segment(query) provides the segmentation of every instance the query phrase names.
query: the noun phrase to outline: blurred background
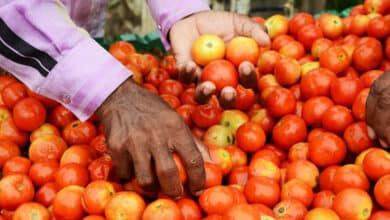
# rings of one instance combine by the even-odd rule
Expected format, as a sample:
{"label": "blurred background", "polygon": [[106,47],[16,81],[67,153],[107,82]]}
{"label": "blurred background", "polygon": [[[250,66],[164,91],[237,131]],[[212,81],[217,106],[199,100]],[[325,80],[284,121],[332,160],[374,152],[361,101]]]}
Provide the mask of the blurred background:
{"label": "blurred background", "polygon": [[[363,2],[363,0],[207,0],[211,8],[217,10],[222,10],[236,12],[252,16],[259,16],[266,18],[275,14],[282,14],[289,17],[298,12],[307,12],[314,15],[322,12],[326,10],[341,11],[347,8],[354,6]],[[107,37],[114,37],[126,33],[131,33],[143,36],[151,32],[156,31],[156,27],[147,7],[145,0],[110,0],[108,16],[106,22],[105,28]]]}

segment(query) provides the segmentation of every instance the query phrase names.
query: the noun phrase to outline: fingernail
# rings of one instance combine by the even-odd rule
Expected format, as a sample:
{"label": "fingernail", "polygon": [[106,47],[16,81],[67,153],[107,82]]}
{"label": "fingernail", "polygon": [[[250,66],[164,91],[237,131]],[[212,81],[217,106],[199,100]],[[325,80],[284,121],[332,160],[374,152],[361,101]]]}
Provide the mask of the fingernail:
{"label": "fingernail", "polygon": [[204,190],[201,190],[194,193],[194,194],[196,197],[200,196],[203,191]]}
{"label": "fingernail", "polygon": [[387,148],[388,146],[388,144],[386,143],[387,142],[381,139],[379,139],[379,142],[382,147]]}
{"label": "fingernail", "polygon": [[373,140],[374,139],[376,139],[376,135],[374,130],[369,126],[367,124],[367,129],[369,138]]}

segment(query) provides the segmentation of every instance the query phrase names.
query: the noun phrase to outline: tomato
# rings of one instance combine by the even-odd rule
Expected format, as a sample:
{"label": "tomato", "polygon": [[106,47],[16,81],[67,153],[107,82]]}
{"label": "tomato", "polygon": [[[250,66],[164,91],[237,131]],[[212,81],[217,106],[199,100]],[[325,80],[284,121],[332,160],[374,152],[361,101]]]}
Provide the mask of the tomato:
{"label": "tomato", "polygon": [[353,114],[352,114],[351,110],[344,106],[339,105],[335,105],[326,110],[322,118],[322,126],[327,130],[335,133],[342,134],[346,128],[354,122]]}
{"label": "tomato", "polygon": [[366,102],[369,92],[369,88],[362,89],[355,99],[352,106],[352,111],[354,116],[357,120],[361,120],[364,121],[366,116],[366,110],[365,112],[366,106]]}
{"label": "tomato", "polygon": [[154,93],[154,94],[158,95],[158,91],[156,87],[157,86],[152,85],[154,84],[147,83],[143,83],[142,86],[142,87],[150,92]]}
{"label": "tomato", "polygon": [[99,134],[90,142],[90,146],[96,151],[100,154],[102,155],[106,153],[107,153],[107,144],[105,136],[103,134]]}
{"label": "tomato", "polygon": [[89,216],[85,216],[82,220],[106,220],[103,216],[95,215],[87,215]]}
{"label": "tomato", "polygon": [[370,215],[370,220],[385,220],[390,219],[390,211],[384,210],[381,210],[373,212],[371,216]]}
{"label": "tomato", "polygon": [[374,142],[369,137],[367,129],[367,125],[364,121],[360,121],[352,124],[347,127],[344,133],[344,140],[346,141],[348,150],[353,153],[357,154],[363,151],[364,150],[374,146]]}
{"label": "tomato", "polygon": [[384,71],[382,70],[371,70],[362,74],[360,77],[361,82],[363,83],[365,88],[369,88],[376,79],[384,73]]}
{"label": "tomato", "polygon": [[268,134],[272,131],[273,128],[275,123],[275,119],[271,116],[269,112],[266,108],[261,108],[263,109],[256,110],[254,114],[251,118],[250,121],[258,124],[262,127],[265,133]]}
{"label": "tomato", "polygon": [[13,214],[13,219],[16,220],[34,219],[45,220],[51,220],[49,212],[46,207],[38,203],[34,202],[29,202],[21,205],[17,208]]}
{"label": "tomato", "polygon": [[251,62],[252,64],[256,64],[258,60],[259,54],[259,50],[257,42],[252,38],[239,36],[238,37],[234,37],[228,44],[226,48],[226,59],[233,63],[237,68],[242,62],[247,61]]}
{"label": "tomato", "polygon": [[367,15],[363,14],[362,14],[354,16],[351,20],[350,28],[349,32],[352,34],[359,35],[357,36],[362,36],[366,34],[370,20],[370,19]]}
{"label": "tomato", "polygon": [[82,166],[82,165],[74,163],[70,163],[64,165],[59,168],[55,175],[55,181],[60,190],[61,189],[67,186],[71,185],[86,186],[88,183],[88,172],[87,168]]}
{"label": "tomato", "polygon": [[105,206],[114,195],[115,194],[115,190],[113,186],[110,182],[103,180],[98,180],[92,182],[87,185],[81,199],[82,199],[82,204],[85,211],[90,214],[103,214]]}
{"label": "tomato", "polygon": [[296,13],[289,21],[288,28],[289,26],[289,32],[292,36],[297,37],[298,33],[300,30],[301,29],[307,25],[314,24],[315,22],[315,21],[314,17],[310,14],[302,12],[298,13]]}
{"label": "tomato", "polygon": [[243,186],[245,186],[248,180],[249,175],[249,171],[248,166],[244,165],[245,166],[241,166],[233,167],[233,168],[229,174],[228,178],[228,182],[230,186],[231,185],[237,184]]}
{"label": "tomato", "polygon": [[195,125],[201,128],[207,128],[211,126],[219,123],[221,116],[221,110],[211,104],[205,104],[203,105],[198,105],[194,110],[191,116],[191,118]]}
{"label": "tomato", "polygon": [[217,165],[213,163],[206,162],[204,163],[205,173],[205,188],[210,188],[214,186],[221,185],[222,183],[223,174],[222,173],[222,169]]}
{"label": "tomato", "polygon": [[201,219],[202,216],[200,208],[197,203],[193,200],[191,199],[184,198],[177,200],[176,203],[181,212],[182,216],[183,216],[183,220],[194,220]]}
{"label": "tomato", "polygon": [[295,40],[294,37],[293,37],[289,35],[283,34],[276,37],[276,38],[272,40],[271,45],[272,50],[277,51],[279,51],[281,47],[282,47],[289,42]]}
{"label": "tomato", "polygon": [[306,160],[308,157],[308,143],[306,142],[300,142],[293,145],[289,148],[288,155],[288,160],[292,162],[295,161],[302,160]]}
{"label": "tomato", "polygon": [[173,109],[176,109],[177,108],[181,105],[180,101],[176,96],[169,94],[163,94],[159,96]]}
{"label": "tomato", "polygon": [[184,89],[183,85],[179,81],[171,79],[167,79],[167,80],[162,81],[159,86],[159,93],[162,94],[166,94],[175,95],[173,96],[179,97],[184,90]]}
{"label": "tomato", "polygon": [[220,185],[205,189],[200,195],[199,200],[199,204],[203,211],[209,215],[213,214],[217,214],[222,215],[228,211],[233,205],[237,204],[237,202],[235,198],[234,197],[234,192],[232,188],[228,186],[226,186]]}
{"label": "tomato", "polygon": [[331,96],[335,103],[341,105],[348,106],[346,107],[351,107],[355,99],[359,93],[360,91],[364,89],[364,87],[360,79],[356,78],[344,77],[340,77],[331,83],[331,89],[330,87]]}
{"label": "tomato", "polygon": [[311,54],[315,59],[319,59],[320,55],[325,51],[332,46],[332,41],[326,38],[319,38],[313,42],[311,50]]}
{"label": "tomato", "polygon": [[2,169],[2,175],[5,176],[12,174],[25,174],[27,175],[29,171],[31,165],[31,161],[24,157],[20,156],[16,156],[9,158],[4,164],[4,165]]}
{"label": "tomato", "polygon": [[328,69],[338,74],[343,72],[348,68],[350,64],[348,54],[341,46],[332,46],[326,50],[321,53],[319,58],[320,66]]}
{"label": "tomato", "polygon": [[221,59],[224,57],[225,53],[225,44],[223,40],[219,36],[212,34],[204,34],[199,37],[193,42],[191,51],[191,55],[194,61],[198,64],[204,66],[211,62],[212,61],[216,60]]}
{"label": "tomato", "polygon": [[367,29],[367,35],[379,39],[383,38],[389,35],[390,31],[389,23],[384,17],[380,16],[381,17],[377,17],[370,20]]}
{"label": "tomato", "polygon": [[15,78],[11,76],[2,74],[1,76],[0,74],[0,94],[2,90],[8,85],[12,83],[17,81],[16,78]]}
{"label": "tomato", "polygon": [[319,172],[318,168],[311,162],[307,160],[298,160],[292,162],[287,165],[286,174],[286,180],[288,181],[293,179],[297,179],[301,180],[306,183],[306,184],[312,188],[314,188],[318,185]]}
{"label": "tomato", "polygon": [[47,207],[51,205],[58,191],[58,188],[55,182],[47,182],[38,189],[35,195],[35,201]]}
{"label": "tomato", "polygon": [[194,105],[190,104],[184,104],[175,109],[177,110],[176,111],[182,118],[187,125],[187,126],[192,127],[193,123],[191,119],[191,116],[194,111],[196,107]]}
{"label": "tomato", "polygon": [[60,129],[65,127],[68,124],[75,120],[76,120],[76,118],[74,114],[63,106],[62,105],[58,105],[60,106],[55,107],[50,113],[48,117],[48,122],[53,125]]}
{"label": "tomato", "polygon": [[56,195],[53,201],[52,207],[53,209],[52,211],[55,218],[62,219],[67,219],[72,220],[81,219],[84,215],[84,211],[82,205],[82,201],[81,199],[85,189],[83,187],[74,185],[70,185],[60,190]]}
{"label": "tomato", "polygon": [[331,39],[336,39],[340,37],[343,33],[343,24],[342,20],[339,16],[331,14],[325,13],[318,18],[319,27],[321,28],[321,29],[325,37]]}
{"label": "tomato", "polygon": [[307,134],[307,130],[305,122],[303,119],[295,115],[290,114],[284,116],[277,122],[272,131],[272,138],[275,144],[280,147],[284,149],[288,149],[293,145],[297,143],[305,140]]}
{"label": "tomato", "polygon": [[129,55],[136,52],[136,51],[133,45],[132,44],[125,41],[117,41],[113,43],[112,43],[109,48],[109,53],[113,56],[119,61],[123,64],[127,64],[129,61]]}
{"label": "tomato", "polygon": [[270,207],[274,206],[279,200],[280,196],[280,188],[279,183],[272,179],[265,177],[250,177],[244,188],[244,193],[249,203],[260,203],[266,205]]}
{"label": "tomato", "polygon": [[236,91],[237,93],[235,101],[234,106],[235,109],[244,110],[249,110],[255,102],[256,97],[255,93],[252,88],[251,90],[250,88],[248,89],[239,84],[238,84],[236,88]]}
{"label": "tomato", "polygon": [[348,188],[358,188],[364,190],[364,191],[368,191],[370,186],[369,180],[359,165],[351,164],[346,164],[336,170],[333,181],[333,191],[336,193]]}
{"label": "tomato", "polygon": [[276,62],[275,67],[274,74],[277,81],[280,85],[282,85],[286,86],[295,84],[300,79],[301,73],[301,67],[298,62],[294,59],[293,58],[285,57]]}
{"label": "tomato", "polygon": [[8,84],[1,92],[1,97],[4,103],[8,108],[12,109],[18,101],[22,99],[27,97],[27,89],[25,85],[19,82],[15,82]]}
{"label": "tomato", "polygon": [[281,200],[279,203],[274,206],[273,210],[277,218],[275,219],[280,219],[277,217],[288,217],[291,219],[303,219],[307,212],[308,212],[307,209],[304,204],[303,205],[300,201],[293,199],[284,199],[286,200]]}
{"label": "tomato", "polygon": [[82,122],[79,120],[75,120],[66,126],[63,130],[63,137],[66,142],[71,145],[79,144],[81,145],[85,144],[89,144],[96,135],[97,133],[96,126],[95,128],[94,124],[89,121]]}
{"label": "tomato", "polygon": [[244,219],[249,220],[258,220],[259,218],[258,210],[253,205],[245,204],[239,204],[234,206],[230,209],[224,214],[223,219],[236,220]]}
{"label": "tomato", "polygon": [[310,25],[306,25],[299,30],[298,33],[297,37],[298,41],[302,43],[306,50],[311,50],[312,45],[314,41],[318,39],[323,37],[323,34],[320,28],[320,27],[317,26],[313,24],[308,24]]}
{"label": "tomato", "polygon": [[261,126],[253,122],[247,122],[245,123],[239,127],[236,133],[236,142],[239,148],[240,147],[243,151],[248,152],[254,152],[258,150],[264,146],[266,139],[265,133],[264,132]]}
{"label": "tomato", "polygon": [[49,160],[54,160],[59,161],[63,153],[67,148],[67,146],[65,142],[61,137],[55,136],[44,136],[37,139],[32,142],[29,148],[29,157],[31,161],[35,162]]}
{"label": "tomato", "polygon": [[390,174],[387,174],[378,179],[374,187],[374,192],[375,200],[384,208],[388,210],[390,209]]}
{"label": "tomato", "polygon": [[337,79],[336,74],[328,69],[322,68],[312,70],[303,76],[300,83],[300,87],[301,93],[303,98],[306,99],[317,96],[328,96],[330,93],[330,86],[333,81]]}
{"label": "tomato", "polygon": [[282,185],[281,194],[281,200],[292,199],[296,199],[296,200],[301,202],[307,207],[309,207],[313,199],[314,195],[313,191],[311,186],[310,186],[305,182],[299,179],[292,179]]}
{"label": "tomato", "polygon": [[107,180],[113,165],[112,166],[112,161],[110,156],[108,155],[104,155],[94,160],[89,164],[88,169],[89,173],[89,177],[91,181],[98,180]]}
{"label": "tomato", "polygon": [[47,123],[45,123],[43,124],[32,132],[30,135],[30,142],[32,142],[36,139],[43,136],[48,136],[52,135],[61,136],[60,132],[57,127],[54,126],[54,125]]}
{"label": "tomato", "polygon": [[337,170],[337,169],[341,167],[337,165],[332,165],[327,167],[320,173],[319,177],[319,181],[320,189],[323,190],[333,190],[333,187],[334,177]]}
{"label": "tomato", "polygon": [[277,14],[269,17],[265,20],[264,25],[266,27],[267,31],[268,34],[271,39],[275,39],[277,37],[281,35],[287,34],[288,30],[288,21],[287,17],[279,14]]}
{"label": "tomato", "polygon": [[54,176],[59,167],[59,166],[58,162],[51,160],[53,161],[44,161],[33,163],[29,171],[29,176],[32,181],[34,185],[41,186],[49,182],[54,181]]}
{"label": "tomato", "polygon": [[317,127],[321,126],[323,117],[326,111],[334,105],[333,101],[329,98],[324,96],[317,96],[309,99],[303,104],[302,115],[302,117],[309,126]]}
{"label": "tomato", "polygon": [[332,133],[328,132],[323,132],[320,136],[309,142],[309,159],[315,164],[320,167],[324,167],[337,164],[341,162],[345,159],[347,151],[346,145],[342,139],[338,136]]}
{"label": "tomato", "polygon": [[311,210],[306,214],[305,219],[306,220],[338,220],[340,219],[338,215],[332,209],[328,208],[316,208]]}
{"label": "tomato", "polygon": [[340,219],[368,219],[371,214],[373,204],[371,199],[368,193],[360,189],[352,188],[347,188],[336,194],[332,207],[333,210],[339,215]]}
{"label": "tomato", "polygon": [[260,73],[265,74],[269,74],[274,72],[274,67],[277,62],[277,61],[281,59],[281,55],[277,52],[273,50],[268,50],[270,51],[265,51],[264,53],[260,54],[259,58],[257,62],[257,66],[259,69]]}
{"label": "tomato", "polygon": [[335,196],[334,192],[330,190],[323,190],[319,192],[315,194],[315,195],[312,202],[312,207],[315,208],[331,208],[334,200]]}
{"label": "tomato", "polygon": [[383,0],[376,1],[370,0],[366,0],[363,5],[364,9],[367,13],[373,13],[386,14],[386,13],[390,8],[390,6],[388,2]]}
{"label": "tomato", "polygon": [[282,57],[287,57],[292,58],[297,60],[301,58],[305,55],[305,49],[302,44],[302,43],[299,42],[294,40],[294,41],[289,42],[279,49],[279,53],[280,53]]}
{"label": "tomato", "polygon": [[373,38],[374,39],[370,42],[362,43],[356,47],[356,48],[353,53],[352,58],[352,63],[354,67],[358,70],[363,72],[377,68],[380,64],[383,58],[383,55],[381,43],[377,40]]}
{"label": "tomato", "polygon": [[157,87],[165,80],[169,79],[169,73],[165,70],[161,68],[152,68],[148,74],[147,74],[146,78],[146,82],[156,87]]}
{"label": "tomato", "polygon": [[281,161],[281,160],[277,152],[272,149],[263,147],[263,148],[255,152],[251,157],[251,162],[254,161],[258,159],[263,159],[269,161],[273,163],[277,166],[279,166]]}
{"label": "tomato", "polygon": [[266,107],[272,117],[280,117],[284,115],[293,113],[295,110],[296,104],[296,100],[294,96],[291,91],[285,88],[280,87],[276,87],[269,95],[267,99],[265,100],[266,102]]}
{"label": "tomato", "polygon": [[255,158],[257,159],[252,159],[249,165],[249,176],[252,177],[266,177],[274,180],[279,183],[281,178],[281,172],[279,167],[271,161],[266,159],[260,158]]}
{"label": "tomato", "polygon": [[238,82],[238,74],[235,66],[230,62],[226,60],[215,60],[206,65],[202,72],[201,77],[201,82],[208,81],[210,81],[214,83],[216,87],[217,92],[221,91],[223,87],[230,86],[234,88],[237,86]]}
{"label": "tomato", "polygon": [[0,140],[0,168],[2,168],[5,162],[9,159],[16,156],[20,156],[21,154],[20,148],[14,143],[12,141],[6,140]]}
{"label": "tomato", "polygon": [[22,174],[10,174],[12,175],[5,176],[0,179],[0,208],[5,209],[13,210],[22,204],[33,200],[34,194],[34,188],[33,184],[30,179],[26,175]]}
{"label": "tomato", "polygon": [[377,180],[381,177],[390,173],[390,153],[382,149],[373,149],[372,151],[368,152],[363,161],[363,169],[366,175],[372,180]]}
{"label": "tomato", "polygon": [[188,89],[184,90],[180,96],[180,100],[183,105],[186,104],[195,105],[199,104],[195,101],[195,88],[186,88]]}
{"label": "tomato", "polygon": [[174,78],[178,77],[178,72],[179,72],[177,68],[176,61],[175,57],[173,55],[169,54],[167,55],[165,55],[160,62],[160,67],[168,72],[171,77]]}

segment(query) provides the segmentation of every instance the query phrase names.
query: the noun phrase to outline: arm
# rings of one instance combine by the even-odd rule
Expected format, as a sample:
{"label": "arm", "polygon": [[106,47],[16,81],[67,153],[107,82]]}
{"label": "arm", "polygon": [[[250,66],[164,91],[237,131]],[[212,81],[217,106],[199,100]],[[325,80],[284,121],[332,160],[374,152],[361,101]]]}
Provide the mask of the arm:
{"label": "arm", "polygon": [[13,74],[31,89],[40,94],[56,100],[72,111],[79,119],[84,120],[88,119],[114,90],[132,74],[93,40],[87,32],[74,24],[67,13],[66,9],[59,1],[25,0],[4,1],[0,0],[0,61],[1,67]]}

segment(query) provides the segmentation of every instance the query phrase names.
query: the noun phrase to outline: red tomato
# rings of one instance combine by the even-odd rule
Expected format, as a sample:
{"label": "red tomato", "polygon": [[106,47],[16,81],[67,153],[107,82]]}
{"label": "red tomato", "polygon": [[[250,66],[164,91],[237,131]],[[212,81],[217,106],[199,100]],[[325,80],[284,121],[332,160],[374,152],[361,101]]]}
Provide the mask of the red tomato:
{"label": "red tomato", "polygon": [[274,72],[274,67],[277,62],[277,61],[281,59],[281,55],[277,52],[273,50],[268,50],[261,54],[258,60],[257,65],[258,68],[260,73],[265,74],[269,74]]}
{"label": "red tomato", "polygon": [[198,105],[198,104],[195,100],[195,88],[186,88],[188,89],[184,90],[180,96],[180,100],[183,105],[185,104]]}
{"label": "red tomato", "polygon": [[316,40],[313,43],[311,50],[311,55],[316,59],[318,59],[323,52],[332,46],[332,41],[326,38],[320,38]]}
{"label": "red tomato", "polygon": [[380,42],[374,38],[370,42],[362,43],[358,45],[357,46],[353,53],[352,58],[352,63],[354,67],[358,70],[363,72],[377,68],[380,64],[383,58],[383,56],[382,47]]}
{"label": "red tomato", "polygon": [[322,126],[327,130],[335,133],[342,134],[347,127],[351,124],[353,123],[354,119],[351,110],[344,106],[339,105],[335,105],[326,110],[322,118]]}
{"label": "red tomato", "polygon": [[36,201],[43,205],[47,207],[51,205],[53,201],[58,190],[58,188],[55,182],[49,182],[45,184],[38,189],[35,195],[35,201]]}
{"label": "red tomato", "polygon": [[194,220],[201,219],[202,215],[201,216],[201,211],[198,205],[194,200],[190,199],[183,198],[178,200],[177,199],[176,203],[182,214],[183,218],[183,220]]}
{"label": "red tomato", "polygon": [[181,105],[180,101],[176,96],[169,94],[163,94],[159,96],[173,109],[176,109],[177,108]]}
{"label": "red tomato", "polygon": [[59,167],[59,165],[57,161],[56,161],[50,160],[52,161],[44,161],[33,163],[29,171],[29,176],[33,183],[38,186],[41,186],[49,182],[50,182],[54,181],[54,177]]}
{"label": "red tomato", "polygon": [[352,106],[352,110],[353,114],[357,120],[363,120],[364,122],[366,115],[366,110],[365,112],[366,106],[366,102],[369,92],[369,90],[371,89],[367,88],[360,91],[360,92],[355,99],[355,100]]}
{"label": "red tomato", "polygon": [[382,149],[373,149],[367,153],[363,160],[363,169],[367,176],[372,180],[377,180],[383,176],[389,174],[390,172],[390,153]]}
{"label": "red tomato", "polygon": [[310,14],[302,12],[295,14],[289,21],[289,26],[288,24],[289,29],[289,33],[290,32],[292,36],[297,37],[298,33],[301,29],[307,25],[314,24],[315,22],[315,21],[314,17]]}
{"label": "red tomato", "polygon": [[169,79],[169,73],[165,70],[161,68],[152,68],[148,74],[147,74],[146,78],[146,82],[151,84],[156,87],[158,87],[162,81]]}
{"label": "red tomato", "polygon": [[192,123],[191,116],[194,111],[196,107],[194,105],[188,104],[184,104],[177,108],[176,107],[176,112],[180,115],[186,124],[190,127],[192,127]]}
{"label": "red tomato", "polygon": [[195,125],[201,128],[207,128],[218,123],[219,123],[221,115],[221,110],[211,104],[205,104],[203,105],[198,105],[194,110],[191,116],[191,118]]}
{"label": "red tomato", "polygon": [[0,168],[2,168],[5,162],[9,159],[16,156],[20,156],[21,154],[20,148],[14,143],[12,141],[6,140],[0,140]]}
{"label": "red tomato", "polygon": [[266,138],[265,134],[261,126],[253,122],[246,122],[245,124],[241,125],[238,129],[236,133],[236,140],[237,144],[243,151],[248,152],[254,152],[258,150],[264,146]]}
{"label": "red tomato", "polygon": [[234,104],[234,108],[241,110],[249,110],[255,102],[255,97],[256,99],[255,92],[254,93],[253,89],[248,89],[244,87],[239,84],[236,88],[237,96],[236,94],[236,99]]}
{"label": "red tomato", "polygon": [[66,142],[71,145],[78,144],[82,145],[85,144],[89,144],[96,135],[97,133],[96,126],[95,128],[94,124],[89,121],[82,122],[79,120],[75,120],[66,126],[63,130],[63,137]]}
{"label": "red tomato", "polygon": [[325,68],[319,68],[311,71],[304,75],[301,80],[300,85],[300,90],[303,98],[306,99],[317,96],[329,96],[331,83],[337,79],[337,77],[335,73]]}
{"label": "red tomato", "polygon": [[294,96],[291,91],[285,88],[281,87],[276,87],[269,95],[267,99],[265,100],[266,102],[266,107],[272,117],[280,117],[284,115],[294,113],[296,105],[296,100]]}
{"label": "red tomato", "polygon": [[324,167],[332,165],[336,165],[344,160],[346,156],[347,150],[346,146],[343,140],[338,136],[332,133],[328,132],[323,132],[320,136],[309,142],[309,159],[315,164],[320,167]]}
{"label": "red tomato", "polygon": [[178,71],[176,63],[176,60],[174,56],[170,54],[169,55],[165,55],[160,62],[160,67],[168,72],[169,74],[172,78],[176,78],[178,75]]}
{"label": "red tomato", "polygon": [[127,64],[129,61],[129,55],[136,52],[136,51],[133,45],[132,44],[125,41],[118,41],[113,43],[112,43],[109,48],[109,53],[113,56],[119,61],[123,64]]}
{"label": "red tomato", "polygon": [[251,177],[246,184],[244,188],[244,193],[249,203],[260,203],[266,205],[270,207],[274,206],[279,200],[280,196],[280,188],[279,183],[272,179],[265,177]]}
{"label": "red tomato", "polygon": [[230,62],[226,60],[215,60],[217,61],[213,61],[206,65],[202,72],[201,78],[201,82],[208,81],[210,81],[214,83],[216,87],[217,92],[222,90],[221,89],[227,86],[230,86],[234,88],[237,86],[238,82],[238,74],[236,69],[234,65]]}
{"label": "red tomato", "polygon": [[276,62],[275,67],[274,74],[277,81],[280,85],[282,85],[286,86],[295,84],[300,79],[301,73],[301,67],[298,62],[295,59],[287,57],[283,58]]}
{"label": "red tomato", "polygon": [[76,120],[76,118],[74,114],[63,106],[62,105],[58,105],[60,106],[55,107],[50,113],[48,117],[48,121],[51,125],[52,124],[58,128],[63,128],[68,124],[75,120]]}
{"label": "red tomato", "polygon": [[378,38],[376,39],[381,39],[389,35],[390,33],[390,25],[389,27],[390,22],[383,17],[384,16],[380,16],[370,20],[367,29],[367,35],[373,37]]}
{"label": "red tomato", "polygon": [[374,195],[377,202],[383,207],[388,210],[390,209],[390,174],[388,174],[383,176],[375,183],[374,190]]}
{"label": "red tomato", "polygon": [[314,195],[312,188],[305,182],[299,179],[291,179],[286,183],[282,186],[281,193],[281,200],[292,199],[296,199],[296,200],[301,202],[307,207],[309,207],[313,199]]}
{"label": "red tomato", "polygon": [[294,37],[293,37],[289,35],[283,34],[276,37],[276,38],[272,40],[271,45],[272,50],[277,51],[279,51],[279,49],[289,42],[295,40]]}
{"label": "red tomato", "polygon": [[3,209],[13,210],[22,204],[33,200],[34,194],[34,188],[33,184],[30,179],[26,175],[22,174],[12,174],[2,178],[0,181],[0,207]]}
{"label": "red tomato", "polygon": [[323,115],[324,115],[326,111],[334,105],[333,101],[329,98],[324,96],[317,96],[309,99],[304,103],[302,111],[302,117],[309,126],[311,126],[316,127],[321,126],[322,122]]}
{"label": "red tomato", "polygon": [[319,179],[320,189],[323,190],[333,190],[333,187],[334,177],[337,170],[340,166],[336,165],[332,165],[327,167],[320,173]]}
{"label": "red tomato", "polygon": [[66,164],[59,168],[55,175],[55,181],[60,190],[61,189],[67,186],[71,185],[86,186],[88,183],[88,172],[87,168],[82,166],[83,165],[72,163],[68,163],[70,164]]}
{"label": "red tomato", "polygon": [[359,165],[351,164],[346,164],[336,170],[333,179],[333,190],[336,194],[345,189],[350,188],[358,188],[368,192],[370,185],[370,184],[369,180]]}
{"label": "red tomato", "polygon": [[319,58],[320,66],[328,69],[338,74],[343,72],[349,67],[350,63],[349,57],[347,52],[340,46],[334,46],[329,48],[322,53],[321,54]]}
{"label": "red tomato", "polygon": [[318,39],[323,37],[322,31],[321,31],[320,27],[317,26],[313,24],[308,24],[310,25],[306,25],[299,30],[297,38],[299,42],[301,42],[304,46],[306,50],[311,50],[312,45],[314,41]]}
{"label": "red tomato", "polygon": [[179,81],[171,79],[167,79],[167,80],[162,81],[159,86],[159,93],[162,94],[169,94],[178,97],[181,95],[184,90],[184,89],[183,85]]}
{"label": "red tomato", "polygon": [[199,198],[199,204],[202,209],[207,215],[216,214],[222,215],[228,211],[233,205],[238,204],[235,198],[234,197],[234,192],[232,188],[228,186],[226,186],[221,185],[205,189],[200,195]]}
{"label": "red tomato", "polygon": [[28,175],[29,170],[31,165],[31,161],[28,159],[24,157],[20,156],[16,156],[11,158],[10,158],[5,162],[3,167],[2,170],[2,174],[3,176],[7,176],[13,174],[23,174]]}
{"label": "red tomato", "polygon": [[303,119],[295,115],[286,115],[282,117],[274,127],[272,131],[272,138],[275,144],[280,147],[284,149],[288,149],[293,145],[297,143],[305,140],[307,134],[307,130],[305,122]]}
{"label": "red tomato", "polygon": [[364,89],[364,87],[360,79],[356,78],[344,77],[342,77],[332,82],[331,87],[330,89],[332,98],[336,104],[343,105],[349,107],[351,107],[356,97],[359,93],[360,91]]}
{"label": "red tomato", "polygon": [[277,204],[275,205],[273,209],[274,213],[277,218],[276,219],[280,220],[281,218],[279,217],[285,217],[288,219],[304,219],[304,217],[308,211],[305,205],[299,201],[294,199],[284,199],[286,200],[282,200]]}
{"label": "red tomato", "polygon": [[243,186],[245,186],[248,180],[249,175],[249,171],[248,166],[244,165],[245,166],[241,166],[233,167],[233,168],[229,174],[228,178],[228,182],[230,186],[231,185],[237,184]]}
{"label": "red tomato", "polygon": [[1,97],[4,103],[8,108],[12,109],[17,102],[22,99],[27,97],[27,90],[25,85],[19,82],[15,82],[8,84],[1,92]]}
{"label": "red tomato", "polygon": [[301,58],[305,55],[305,49],[302,44],[302,43],[299,42],[294,40],[294,41],[289,42],[279,49],[279,53],[283,56],[281,57],[287,57],[295,59],[297,59],[297,60]]}
{"label": "red tomato", "polygon": [[62,219],[81,219],[84,215],[84,211],[82,205],[82,201],[81,199],[84,191],[84,187],[74,185],[70,185],[60,190],[56,195],[53,201],[52,210],[52,212],[55,218]]}
{"label": "red tomato", "polygon": [[348,150],[353,153],[358,154],[363,151],[371,147],[375,146],[374,142],[371,140],[368,134],[367,125],[364,121],[360,121],[352,124],[347,127],[344,133],[344,140],[346,141]]}

